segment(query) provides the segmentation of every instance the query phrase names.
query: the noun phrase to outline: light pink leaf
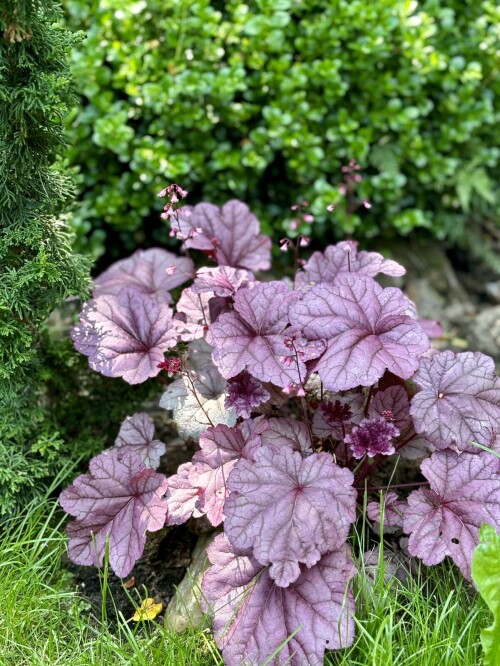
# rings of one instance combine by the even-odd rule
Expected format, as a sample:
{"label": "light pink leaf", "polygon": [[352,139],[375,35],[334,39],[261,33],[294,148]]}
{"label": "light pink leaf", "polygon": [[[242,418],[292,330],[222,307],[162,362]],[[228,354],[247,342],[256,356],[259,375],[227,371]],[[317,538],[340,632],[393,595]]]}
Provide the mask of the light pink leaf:
{"label": "light pink leaf", "polygon": [[225,503],[225,531],[233,546],[240,549],[253,548],[253,554],[261,564],[271,564],[270,575],[279,586],[285,587],[298,578],[300,572],[299,562],[311,566],[318,562],[322,554],[342,546],[346,539],[351,524],[355,519],[356,492],[352,487],[354,477],[349,470],[338,467],[327,453],[313,454],[306,458],[287,446],[280,448],[267,444],[254,452],[255,463],[243,459],[233,471],[229,479],[230,494]]}
{"label": "light pink leaf", "polygon": [[413,380],[421,389],[411,400],[411,412],[417,432],[424,434],[427,439],[439,449],[450,448],[473,451],[470,445],[474,441],[489,447],[500,430],[500,380],[496,377],[494,361],[489,357],[477,352],[465,352],[457,354],[450,351],[434,354],[431,359],[421,358],[419,370],[414,375]]}
{"label": "light pink leaf", "polygon": [[199,269],[196,274],[196,278],[192,286],[192,290],[196,293],[208,293],[220,297],[229,297],[234,295],[239,288],[248,286],[254,279],[253,274],[246,270],[236,269],[229,266],[220,266],[218,267],[204,267]]}
{"label": "light pink leaf", "polygon": [[198,502],[200,494],[200,490],[189,481],[189,474],[192,467],[192,463],[186,463],[179,466],[176,474],[168,477],[168,489],[166,495],[166,500],[168,507],[168,511],[166,521],[166,525],[176,525],[184,523],[192,516],[197,517],[203,515],[198,509]]}
{"label": "light pink leaf", "polygon": [[106,376],[121,377],[130,384],[141,383],[161,372],[157,365],[164,360],[164,353],[175,346],[179,337],[173,326],[172,312],[168,306],[157,302],[155,298],[131,288],[126,288],[117,295],[104,295],[88,302],[84,307],[80,316],[80,323],[73,327],[71,334],[76,350],[89,357],[89,366],[94,370]]}
{"label": "light pink leaf", "polygon": [[148,414],[144,413],[137,413],[132,416],[125,419],[121,426],[117,437],[115,441],[115,448],[121,449],[130,447],[138,453],[146,466],[155,469],[159,466],[160,458],[165,452],[165,444],[158,440],[154,439],[154,423]]}
{"label": "light pink leaf", "polygon": [[221,533],[207,551],[212,565],[205,575],[202,585],[207,610],[214,613],[213,628],[217,645],[222,649],[225,665],[230,666],[263,666],[279,666],[286,663],[290,666],[319,665],[323,663],[325,649],[340,649],[350,645],[354,637],[354,601],[350,581],[356,573],[347,545],[322,557],[313,568],[301,566],[299,578],[287,588],[278,587],[263,567],[252,557],[234,554],[228,539]]}
{"label": "light pink leaf", "polygon": [[470,580],[470,565],[473,550],[478,543],[478,532],[482,523],[486,523],[500,530],[500,460],[488,452],[472,454],[464,452],[460,454],[447,450],[436,452],[421,464],[422,472],[430,484],[430,489],[420,489],[411,493],[404,514],[404,531],[410,535],[408,547],[411,554],[422,559],[425,565],[438,564],[447,554],[457,564],[466,578]]}
{"label": "light pink leaf", "polygon": [[125,287],[132,287],[141,292],[156,297],[160,303],[168,303],[171,299],[169,291],[185,282],[194,278],[195,272],[194,264],[189,258],[181,257],[159,248],[152,248],[145,250],[137,250],[128,258],[116,262],[94,280],[94,297],[106,294],[119,295]]}
{"label": "light pink leaf", "polygon": [[120,577],[127,576],[143,552],[147,531],[157,531],[164,526],[167,509],[167,504],[164,496],[167,489],[167,481],[165,477],[146,467],[137,453],[129,449],[124,450],[114,449],[92,459],[89,464],[90,473],[78,477],[71,486],[61,493],[60,502],[64,510],[78,519],[68,524],[69,547],[68,553],[71,560],[78,564],[102,566],[107,538],[109,538],[109,560],[111,568]]}
{"label": "light pink leaf", "polygon": [[208,428],[200,438],[200,446],[201,450],[195,453],[189,477],[191,484],[201,490],[199,505],[199,510],[206,514],[209,521],[215,526],[219,525],[224,518],[224,505],[229,492],[227,481],[229,475],[239,460],[244,459],[253,460],[253,453],[256,447],[260,445],[260,432],[246,431],[239,427],[230,428],[224,425],[219,425],[214,428]]}

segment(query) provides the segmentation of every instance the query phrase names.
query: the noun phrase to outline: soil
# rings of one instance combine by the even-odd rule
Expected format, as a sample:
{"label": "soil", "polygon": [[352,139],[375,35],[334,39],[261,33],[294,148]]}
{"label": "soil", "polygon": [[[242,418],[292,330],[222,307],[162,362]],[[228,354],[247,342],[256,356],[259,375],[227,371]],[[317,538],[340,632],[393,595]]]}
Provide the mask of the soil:
{"label": "soil", "polygon": [[[500,281],[496,275],[463,253],[448,256],[436,243],[421,243],[414,239],[408,242],[397,242],[391,247],[389,256],[399,261],[408,269],[405,278],[384,280],[384,285],[400,286],[416,304],[421,317],[440,320],[446,335],[435,344],[440,348],[447,348],[456,351],[479,350],[492,354],[500,367]],[[212,529],[203,520],[191,521],[185,525],[166,528],[160,532],[149,535],[146,551],[129,576],[134,582],[130,589],[125,589],[122,581],[110,571],[108,580],[107,615],[111,625],[117,622],[116,608],[128,619],[132,616],[139,600],[149,596],[162,603],[165,609],[191,562],[191,556],[199,534]],[[167,443],[168,453],[159,471],[168,475],[175,473],[179,465],[191,459],[196,448],[195,444],[182,442],[174,434],[166,412],[151,405],[148,410],[158,426],[158,436]],[[93,567],[79,567],[68,563],[82,596],[88,601],[96,618],[101,616],[101,573]],[[404,481],[421,481],[417,465],[409,469],[405,460]],[[490,337],[495,326],[498,312],[499,345]],[[486,317],[489,323],[487,327],[477,324]]]}

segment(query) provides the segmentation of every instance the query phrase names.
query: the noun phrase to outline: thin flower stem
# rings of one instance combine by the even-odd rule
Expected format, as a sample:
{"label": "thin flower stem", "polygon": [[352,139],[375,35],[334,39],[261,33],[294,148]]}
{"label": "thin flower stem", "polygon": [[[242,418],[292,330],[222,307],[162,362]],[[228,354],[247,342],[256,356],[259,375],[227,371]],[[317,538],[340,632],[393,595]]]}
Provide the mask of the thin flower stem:
{"label": "thin flower stem", "polygon": [[369,406],[373,393],[373,386],[374,385],[370,386],[369,392],[367,397],[364,409],[364,413],[365,419],[368,415],[368,412]]}
{"label": "thin flower stem", "polygon": [[188,371],[187,370],[186,375],[186,376],[191,386],[192,393],[194,396],[200,408],[204,414],[211,427],[214,427],[214,425],[203,405],[200,400],[193,381]]}

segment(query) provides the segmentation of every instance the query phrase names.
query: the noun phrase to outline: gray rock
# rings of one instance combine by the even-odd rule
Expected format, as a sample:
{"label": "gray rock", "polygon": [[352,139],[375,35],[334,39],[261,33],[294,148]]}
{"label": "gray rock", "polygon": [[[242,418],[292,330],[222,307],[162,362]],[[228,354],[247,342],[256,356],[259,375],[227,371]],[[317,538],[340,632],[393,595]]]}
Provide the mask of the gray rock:
{"label": "gray rock", "polygon": [[470,326],[470,330],[474,348],[481,350],[484,353],[493,357],[496,361],[500,361],[500,306],[494,306],[485,309],[480,312]]}
{"label": "gray rock", "polygon": [[167,607],[165,615],[165,624],[171,631],[181,632],[189,628],[197,629],[204,628],[207,624],[201,605],[202,594],[201,587],[202,578],[209,565],[208,559],[206,555],[206,549],[212,542],[217,534],[213,534],[200,536],[193,552],[191,564]]}

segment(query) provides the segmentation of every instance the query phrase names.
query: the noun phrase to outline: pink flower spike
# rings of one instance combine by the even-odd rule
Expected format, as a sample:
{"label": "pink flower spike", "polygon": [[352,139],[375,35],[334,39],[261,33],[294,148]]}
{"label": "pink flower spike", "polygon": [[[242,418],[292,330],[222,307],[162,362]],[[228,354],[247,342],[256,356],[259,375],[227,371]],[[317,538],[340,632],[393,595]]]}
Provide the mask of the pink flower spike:
{"label": "pink flower spike", "polygon": [[314,217],[312,214],[308,213],[304,213],[303,216],[303,220],[308,224],[312,224],[314,221]]}
{"label": "pink flower spike", "polygon": [[368,200],[364,200],[362,203],[363,207],[367,209],[371,209],[372,205]]}
{"label": "pink flower spike", "polygon": [[327,206],[327,211],[332,213],[335,208],[335,204],[332,203]]}
{"label": "pink flower spike", "polygon": [[300,242],[299,240],[300,246],[301,247],[308,247],[308,246],[310,243],[310,238],[306,236],[300,236]]}
{"label": "pink flower spike", "polygon": [[295,230],[298,228],[298,224],[297,220],[294,219],[293,221],[292,219],[289,225],[289,227],[291,230]]}
{"label": "pink flower spike", "polygon": [[341,196],[345,196],[347,189],[345,185],[343,184],[341,184],[338,188],[339,193]]}

